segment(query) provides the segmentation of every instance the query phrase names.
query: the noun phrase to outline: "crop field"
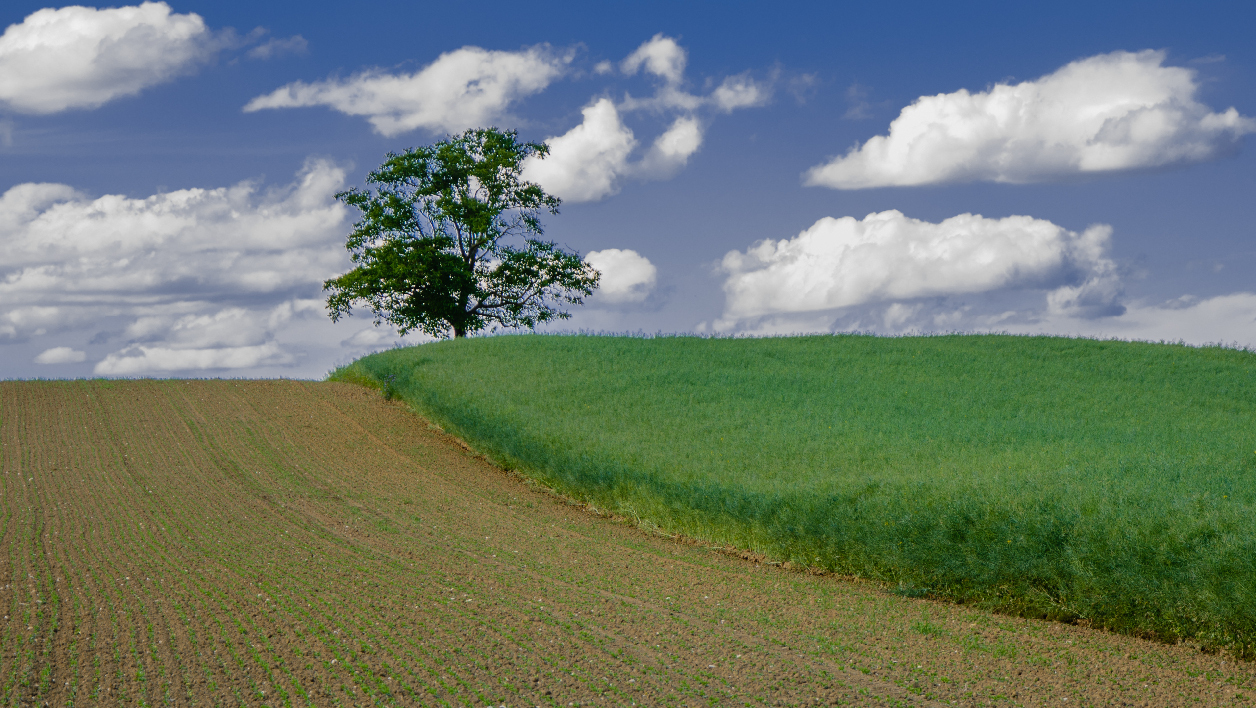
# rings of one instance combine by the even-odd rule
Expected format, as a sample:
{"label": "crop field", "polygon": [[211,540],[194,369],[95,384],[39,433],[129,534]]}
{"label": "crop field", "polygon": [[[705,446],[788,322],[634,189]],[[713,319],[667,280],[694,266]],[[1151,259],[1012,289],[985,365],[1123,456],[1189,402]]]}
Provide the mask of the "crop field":
{"label": "crop field", "polygon": [[745,549],[721,548],[647,531],[645,522],[606,517],[492,464],[401,404],[357,385],[290,381],[78,381],[0,383],[0,706],[312,706],[943,705],[1250,705],[1256,694],[1256,671],[1250,662],[1074,625],[1008,616],[888,591],[876,583],[799,571]]}
{"label": "crop field", "polygon": [[744,547],[796,566],[890,582],[903,595],[945,599],[1025,617],[1052,618],[1170,642],[1185,640],[1247,658],[1256,653],[1256,353],[1234,349],[1044,337],[958,336],[885,338],[846,335],[763,339],[707,339],[691,337],[510,336],[435,343],[374,354],[333,373],[332,379],[365,383],[404,400],[503,465],[611,513],[717,545]]}

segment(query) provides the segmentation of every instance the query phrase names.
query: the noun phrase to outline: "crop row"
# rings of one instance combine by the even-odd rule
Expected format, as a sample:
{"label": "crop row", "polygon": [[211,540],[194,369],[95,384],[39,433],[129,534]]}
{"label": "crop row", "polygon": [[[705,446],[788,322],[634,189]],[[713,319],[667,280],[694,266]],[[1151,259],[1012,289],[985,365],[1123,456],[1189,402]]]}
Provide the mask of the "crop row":
{"label": "crop row", "polygon": [[65,706],[118,704],[313,705],[372,703],[482,705],[540,693],[539,685],[572,686],[611,698],[619,689],[581,669],[591,660],[633,671],[618,649],[573,639],[572,619],[554,614],[555,590],[540,576],[503,574],[491,594],[447,558],[461,554],[470,562],[512,552],[491,542],[468,544],[465,535],[423,523],[446,500],[413,488],[414,461],[401,458],[298,384],[271,385],[262,397],[238,389],[267,384],[182,382],[0,384],[4,417],[0,430],[0,546],[5,554],[0,569],[0,706],[42,701]]}

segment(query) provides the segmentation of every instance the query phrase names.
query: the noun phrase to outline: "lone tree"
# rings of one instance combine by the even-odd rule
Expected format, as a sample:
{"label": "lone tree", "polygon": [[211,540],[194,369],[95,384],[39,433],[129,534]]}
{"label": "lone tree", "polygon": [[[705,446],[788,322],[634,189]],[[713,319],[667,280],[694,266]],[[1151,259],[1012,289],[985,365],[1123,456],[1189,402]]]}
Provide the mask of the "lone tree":
{"label": "lone tree", "polygon": [[560,200],[519,177],[524,159],[549,154],[545,144],[520,142],[515,131],[476,128],[427,146],[392,155],[366,179],[377,191],[350,189],[335,196],[363,213],[345,243],[356,268],[323,284],[332,321],[351,313],[354,303],[364,303],[374,313],[376,326],[387,321],[403,334],[415,330],[446,338],[451,329],[457,339],[489,327],[534,328],[537,324],[571,316],[554,305],[565,303],[578,305],[597,288],[599,273],[573,253],[542,239],[541,210],[557,215]]}

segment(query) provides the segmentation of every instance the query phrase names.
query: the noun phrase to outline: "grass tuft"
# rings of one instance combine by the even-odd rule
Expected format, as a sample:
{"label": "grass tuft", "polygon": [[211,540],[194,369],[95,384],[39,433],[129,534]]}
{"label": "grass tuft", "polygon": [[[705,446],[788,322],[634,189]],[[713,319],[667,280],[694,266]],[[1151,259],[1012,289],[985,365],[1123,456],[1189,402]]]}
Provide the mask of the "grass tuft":
{"label": "grass tuft", "polygon": [[912,623],[912,628],[916,633],[927,636],[937,638],[945,635],[945,631],[943,627],[923,619]]}
{"label": "grass tuft", "polygon": [[362,364],[358,361],[337,368],[328,373],[325,380],[329,381],[353,384],[379,390],[383,388],[381,382],[375,379]]}

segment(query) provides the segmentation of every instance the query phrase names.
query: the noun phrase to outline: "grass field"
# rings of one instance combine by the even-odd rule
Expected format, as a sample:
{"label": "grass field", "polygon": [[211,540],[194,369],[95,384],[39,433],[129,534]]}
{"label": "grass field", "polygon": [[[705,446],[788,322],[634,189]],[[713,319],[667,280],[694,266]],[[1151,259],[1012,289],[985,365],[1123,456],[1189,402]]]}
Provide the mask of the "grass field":
{"label": "grass field", "polygon": [[1256,649],[1256,354],[1232,349],[1042,337],[966,336],[883,338],[861,336],[743,339],[511,336],[436,343],[371,355],[333,373],[332,379],[369,383],[401,398],[505,465],[597,506],[651,525],[725,545],[748,547],[790,563],[887,581],[905,595],[928,595],[1023,615],[1067,620],[1168,641],[1184,639],[1250,657]]}

